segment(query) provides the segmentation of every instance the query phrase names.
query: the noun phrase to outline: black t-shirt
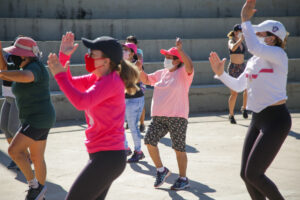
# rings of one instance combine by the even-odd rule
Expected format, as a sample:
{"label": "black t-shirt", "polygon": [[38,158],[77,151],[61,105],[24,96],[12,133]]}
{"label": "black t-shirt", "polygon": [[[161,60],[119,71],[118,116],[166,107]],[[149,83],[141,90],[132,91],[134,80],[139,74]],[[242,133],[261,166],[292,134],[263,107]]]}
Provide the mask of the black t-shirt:
{"label": "black t-shirt", "polygon": [[144,96],[144,94],[141,88],[141,83],[137,83],[137,86],[141,89],[134,94],[135,95],[130,95],[126,93],[125,94],[125,98],[127,99],[134,98],[138,98]]}

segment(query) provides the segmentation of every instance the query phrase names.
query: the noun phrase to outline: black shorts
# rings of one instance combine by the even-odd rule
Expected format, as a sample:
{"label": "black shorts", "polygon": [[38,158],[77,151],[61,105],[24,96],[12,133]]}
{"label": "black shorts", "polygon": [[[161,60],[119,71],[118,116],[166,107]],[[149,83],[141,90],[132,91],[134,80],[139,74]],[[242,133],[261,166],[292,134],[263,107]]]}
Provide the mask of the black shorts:
{"label": "black shorts", "polygon": [[22,133],[22,134],[27,136],[36,141],[46,140],[49,132],[50,130],[50,128],[35,128],[28,124],[23,124],[19,130],[18,129],[18,133]]}
{"label": "black shorts", "polygon": [[246,65],[246,63],[239,64],[235,64],[230,62],[228,66],[228,71],[229,75],[235,78],[237,78],[244,72]]}

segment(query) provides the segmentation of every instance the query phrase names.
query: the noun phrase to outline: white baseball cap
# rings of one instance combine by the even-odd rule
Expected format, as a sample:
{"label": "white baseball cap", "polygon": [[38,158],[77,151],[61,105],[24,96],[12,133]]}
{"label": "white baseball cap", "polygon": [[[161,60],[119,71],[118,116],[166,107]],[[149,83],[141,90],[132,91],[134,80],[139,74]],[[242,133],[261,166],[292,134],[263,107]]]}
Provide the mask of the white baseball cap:
{"label": "white baseball cap", "polygon": [[253,28],[255,32],[269,32],[275,35],[281,39],[283,42],[287,34],[287,32],[284,26],[281,22],[273,20],[267,20],[257,25],[253,25]]}

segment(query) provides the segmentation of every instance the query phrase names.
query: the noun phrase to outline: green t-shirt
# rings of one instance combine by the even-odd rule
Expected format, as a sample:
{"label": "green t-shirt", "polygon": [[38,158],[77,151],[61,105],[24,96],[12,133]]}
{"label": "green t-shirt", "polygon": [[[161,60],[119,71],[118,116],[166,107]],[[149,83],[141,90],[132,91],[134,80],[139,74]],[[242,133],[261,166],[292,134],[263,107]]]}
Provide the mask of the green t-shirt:
{"label": "green t-shirt", "polygon": [[[30,83],[25,83],[13,82],[12,87],[12,93],[16,96],[16,100],[19,111],[19,117],[22,124],[29,124],[33,127],[38,128],[50,128],[54,125],[56,117],[54,107],[51,101],[50,95],[49,80],[49,75],[47,70],[43,64],[38,61],[34,61],[25,66],[22,70],[28,70],[32,72],[34,76],[34,81]],[[13,66],[8,66],[9,69],[13,69]]]}

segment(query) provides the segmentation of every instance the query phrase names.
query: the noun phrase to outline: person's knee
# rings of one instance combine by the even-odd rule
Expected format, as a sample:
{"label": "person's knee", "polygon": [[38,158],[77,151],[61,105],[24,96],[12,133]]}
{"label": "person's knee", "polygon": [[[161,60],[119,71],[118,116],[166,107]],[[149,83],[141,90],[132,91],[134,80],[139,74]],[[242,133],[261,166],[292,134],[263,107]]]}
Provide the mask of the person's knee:
{"label": "person's knee", "polygon": [[17,159],[22,156],[23,156],[24,153],[20,150],[14,146],[12,145],[11,144],[8,148],[8,153],[13,160]]}
{"label": "person's knee", "polygon": [[39,164],[44,163],[44,156],[42,155],[32,155],[31,153],[30,157],[31,161],[35,164]]}
{"label": "person's knee", "polygon": [[240,172],[240,176],[241,178],[244,182],[248,182],[247,178],[246,180],[246,175],[245,170],[242,169]]}
{"label": "person's knee", "polygon": [[15,156],[16,152],[14,147],[10,145],[8,148],[8,154],[11,155],[9,156],[13,158]]}
{"label": "person's knee", "polygon": [[249,168],[245,171],[245,179],[246,181],[251,183],[255,183],[259,180],[260,176],[260,175],[255,169]]}
{"label": "person's knee", "polygon": [[177,158],[182,158],[180,159],[184,158],[186,160],[187,159],[187,155],[185,151],[182,151],[174,149],[176,154]]}

